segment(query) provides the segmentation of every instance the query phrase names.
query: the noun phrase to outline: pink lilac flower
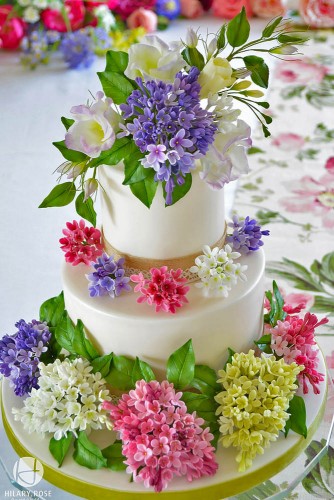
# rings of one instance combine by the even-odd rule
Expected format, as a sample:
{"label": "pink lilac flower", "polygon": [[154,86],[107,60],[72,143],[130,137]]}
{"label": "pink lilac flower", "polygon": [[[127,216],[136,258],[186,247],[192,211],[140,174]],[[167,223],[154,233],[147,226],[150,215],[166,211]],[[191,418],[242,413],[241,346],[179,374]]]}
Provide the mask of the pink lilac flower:
{"label": "pink lilac flower", "polygon": [[183,304],[188,302],[186,295],[189,290],[189,286],[185,286],[186,278],[182,277],[182,270],[180,269],[168,271],[168,267],[163,265],[160,269],[156,268],[150,269],[151,279],[145,279],[142,273],[135,275],[131,275],[130,279],[137,284],[134,289],[135,292],[141,292],[142,296],[137,299],[138,303],[146,302],[150,305],[155,305],[157,313],[161,310],[166,312],[175,313],[177,308],[182,307]]}
{"label": "pink lilac flower", "polygon": [[185,476],[188,481],[205,476],[213,476],[217,470],[218,466],[215,460],[214,447],[209,444],[213,437],[208,428],[203,429],[204,420],[197,417],[196,412],[188,413],[185,403],[181,400],[182,392],[175,392],[173,384],[166,381],[161,382],[140,380],[136,382],[136,388],[128,393],[123,394],[117,405],[107,402],[103,402],[103,409],[109,411],[114,430],[118,432],[122,443],[122,450],[127,468],[127,472],[133,474],[134,482],[143,482],[146,488],[153,487],[155,491],[159,492],[166,488],[174,476]]}
{"label": "pink lilac flower", "polygon": [[75,266],[81,263],[88,265],[103,253],[103,247],[101,241],[101,232],[96,228],[86,226],[84,220],[81,219],[79,222],[74,219],[73,223],[67,222],[66,224],[67,228],[63,229],[64,236],[59,241],[61,248],[65,253],[65,261]]}
{"label": "pink lilac flower", "polygon": [[305,58],[304,60],[295,60],[283,61],[278,64],[276,68],[276,78],[288,84],[305,85],[309,86],[313,84],[320,83],[328,72],[328,70],[325,66],[315,63],[311,60]]}
{"label": "pink lilac flower", "polygon": [[317,179],[306,175],[300,179],[286,186],[294,195],[280,200],[285,209],[291,212],[310,212],[321,217],[323,226],[330,229],[334,227],[334,174],[328,173]]}
{"label": "pink lilac flower", "polygon": [[31,392],[32,388],[38,388],[38,382],[39,372],[38,365],[42,354],[48,350],[47,345],[51,338],[51,334],[46,324],[36,320],[27,323],[22,319],[14,325],[18,330],[12,335],[5,335],[0,340],[0,373],[7,377],[17,396],[22,396]]}
{"label": "pink lilac flower", "polygon": [[318,349],[314,347],[316,344],[314,335],[316,328],[328,322],[327,317],[319,321],[317,316],[308,312],[304,318],[289,315],[282,321],[278,321],[276,326],[268,330],[272,337],[271,349],[280,357],[284,357],[285,362],[289,364],[294,361],[298,364],[304,366],[303,371],[298,375],[298,379],[303,388],[304,394],[308,393],[308,383],[312,386],[315,394],[319,394],[319,383],[324,380],[324,375],[317,371],[317,367],[319,362],[318,355]]}
{"label": "pink lilac flower", "polygon": [[297,134],[293,133],[282,133],[274,137],[272,141],[272,144],[277,147],[284,151],[290,151],[297,150],[301,149],[304,145],[305,143],[305,139],[301,136]]}

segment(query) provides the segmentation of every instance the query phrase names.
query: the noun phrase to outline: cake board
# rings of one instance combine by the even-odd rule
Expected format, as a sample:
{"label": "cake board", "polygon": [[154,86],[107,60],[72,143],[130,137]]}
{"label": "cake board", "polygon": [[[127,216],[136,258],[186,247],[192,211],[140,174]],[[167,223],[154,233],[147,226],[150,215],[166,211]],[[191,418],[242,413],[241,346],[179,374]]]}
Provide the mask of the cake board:
{"label": "cake board", "polygon": [[[22,399],[14,395],[7,380],[3,381],[1,391],[1,408],[4,427],[9,440],[20,457],[34,456],[41,462],[44,468],[44,478],[56,486],[80,497],[93,500],[100,498],[118,500],[149,498],[172,498],[176,500],[190,499],[195,500],[216,500],[237,495],[248,490],[272,477],[285,468],[298,457],[310,443],[323,417],[326,405],[328,379],[324,359],[320,351],[319,371],[326,374],[325,379],[320,385],[320,395],[310,393],[304,396],[306,406],[308,434],[306,439],[290,431],[286,439],[282,433],[278,440],[265,450],[264,454],[256,457],[251,468],[243,473],[237,472],[237,464],[235,460],[236,450],[231,448],[227,449],[219,446],[217,453],[217,460],[220,466],[216,475],[212,477],[202,478],[191,483],[182,478],[175,478],[168,489],[158,494],[144,488],[143,484],[130,482],[130,476],[124,472],[115,472],[107,469],[91,470],[80,466],[72,458],[70,452],[60,469],[48,449],[49,440],[39,435],[26,433],[21,423],[15,421],[10,408],[22,406]],[[89,438],[100,446],[105,447],[112,443],[114,435],[111,431],[93,431]]]}

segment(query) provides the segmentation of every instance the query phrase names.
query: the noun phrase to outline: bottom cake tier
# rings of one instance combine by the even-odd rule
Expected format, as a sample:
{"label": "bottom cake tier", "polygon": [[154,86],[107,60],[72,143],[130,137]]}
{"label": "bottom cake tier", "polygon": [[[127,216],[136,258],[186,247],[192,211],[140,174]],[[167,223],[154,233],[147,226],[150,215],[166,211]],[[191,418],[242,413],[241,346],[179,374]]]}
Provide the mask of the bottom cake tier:
{"label": "bottom cake tier", "polygon": [[264,277],[265,261],[264,252],[260,250],[239,259],[240,264],[248,266],[247,275],[247,282],[239,282],[232,289],[227,298],[203,296],[203,292],[192,283],[187,297],[190,302],[173,314],[156,313],[154,307],[137,303],[138,294],[126,293],[113,300],[109,297],[89,297],[87,275],[92,269],[82,264],[75,267],[64,263],[62,276],[66,309],[73,321],[82,320],[88,336],[100,353],[107,354],[114,352],[120,355],[138,357],[149,363],[158,375],[164,370],[169,354],[178,348],[191,337],[198,364],[206,364],[215,369],[220,369],[226,361],[229,347],[238,352],[245,352],[254,346],[254,340],[258,339],[262,332],[263,322]]}
{"label": "bottom cake tier", "polygon": [[[124,472],[116,472],[106,469],[90,470],[77,464],[71,457],[72,453],[68,453],[60,469],[49,451],[49,438],[44,438],[36,434],[27,434],[20,422],[15,421],[12,412],[12,407],[22,407],[23,399],[14,395],[6,379],[2,384],[2,415],[5,429],[9,439],[14,448],[21,457],[33,456],[40,461],[44,469],[44,478],[64,490],[90,500],[95,500],[100,498],[118,500],[133,499],[147,497],[200,500],[204,498],[208,500],[216,500],[236,495],[261,483],[281,471],[298,456],[308,445],[322,419],[326,403],[327,385],[327,376],[324,381],[319,384],[320,394],[316,395],[309,393],[304,396],[306,406],[308,431],[306,439],[290,431],[286,439],[281,432],[279,439],[266,449],[263,455],[257,456],[252,465],[245,473],[238,472],[235,458],[237,451],[232,448],[225,449],[219,445],[216,456],[219,467],[215,476],[202,478],[190,483],[184,478],[175,478],[168,489],[159,494],[146,489],[142,484],[130,481],[130,476]],[[91,432],[90,439],[100,446],[107,446],[112,443],[115,436],[113,432],[104,430]],[[319,369],[322,373],[326,373],[324,359],[319,352]]]}

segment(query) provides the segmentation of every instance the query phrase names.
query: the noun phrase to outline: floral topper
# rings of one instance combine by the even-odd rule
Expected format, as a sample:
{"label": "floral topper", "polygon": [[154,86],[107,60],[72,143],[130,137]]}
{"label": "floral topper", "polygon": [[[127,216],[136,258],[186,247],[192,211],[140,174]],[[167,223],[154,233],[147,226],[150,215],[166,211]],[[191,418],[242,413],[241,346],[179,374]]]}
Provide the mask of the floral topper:
{"label": "floral topper", "polygon": [[[104,92],[99,91],[91,104],[71,108],[72,118],[61,118],[66,130],[65,140],[54,143],[66,160],[58,171],[61,179],[67,176],[67,181],[58,184],[44,200],[40,207],[64,206],[76,199],[76,208],[80,213],[98,188],[97,169],[101,164],[113,166],[124,162],[124,185],[129,186],[132,193],[149,208],[156,194],[158,183],[162,184],[166,205],[172,205],[188,193],[192,183],[192,173],[199,167],[200,177],[214,189],[219,189],[248,171],[247,150],[251,143],[249,125],[239,118],[240,110],[232,108],[235,101],[248,105],[260,121],[265,135],[269,135],[268,125],[273,119],[263,111],[270,106],[267,102],[259,100],[263,95],[262,91],[250,88],[252,83],[265,89],[268,85],[269,68],[261,57],[248,53],[262,51],[272,55],[296,53],[297,49],[293,44],[303,43],[306,37],[290,31],[281,16],[269,22],[258,39],[249,42],[250,26],[244,9],[232,20],[223,26],[211,40],[203,38],[190,29],[185,40],[168,45],[155,35],[143,37],[142,42],[131,46],[128,53],[112,51],[107,52],[105,71],[98,73]],[[92,210],[86,210],[88,220],[93,221]],[[257,48],[264,43],[269,44],[270,48]],[[85,197],[79,198],[83,191]]]}

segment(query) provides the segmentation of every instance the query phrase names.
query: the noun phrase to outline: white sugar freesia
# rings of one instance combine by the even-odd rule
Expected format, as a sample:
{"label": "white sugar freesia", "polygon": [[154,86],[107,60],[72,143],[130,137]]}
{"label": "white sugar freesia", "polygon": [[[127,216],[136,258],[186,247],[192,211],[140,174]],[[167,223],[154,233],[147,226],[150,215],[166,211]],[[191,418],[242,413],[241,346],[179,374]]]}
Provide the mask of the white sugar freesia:
{"label": "white sugar freesia", "polygon": [[53,363],[47,364],[39,363],[40,376],[38,389],[32,389],[29,397],[25,399],[22,408],[12,408],[15,420],[21,421],[28,433],[38,432],[42,434],[49,433],[54,434],[54,439],[59,440],[69,432],[77,436],[78,432],[83,430],[100,429],[105,427],[110,428],[110,422],[102,406],[103,401],[110,401],[111,397],[106,387],[106,383],[99,372],[91,374],[92,368],[88,361],[80,358],[71,361],[66,358],[63,362],[58,359]]}
{"label": "white sugar freesia", "polygon": [[203,254],[199,256],[195,259],[195,265],[190,268],[191,272],[198,275],[200,282],[195,284],[197,287],[202,288],[205,294],[210,295],[227,297],[232,286],[236,285],[238,281],[246,281],[247,277],[244,273],[247,269],[247,265],[233,262],[241,256],[241,254],[232,250],[231,246],[227,244],[221,250],[217,247],[211,249],[207,244],[203,248]]}
{"label": "white sugar freesia", "polygon": [[111,12],[106,4],[104,5],[100,5],[94,8],[94,13],[98,20],[98,26],[102,27],[103,28],[108,32],[109,32],[111,27],[115,26],[116,22],[115,18]]}
{"label": "white sugar freesia", "polygon": [[119,124],[121,120],[120,116],[112,107],[113,101],[109,98],[104,98],[104,93],[100,91],[96,93],[96,100],[91,106],[81,105],[72,107],[71,112],[75,121],[69,128],[65,136],[65,143],[68,148],[85,153],[92,158],[97,158],[101,152],[110,149],[114,143],[116,138],[116,134],[119,130]]}
{"label": "white sugar freesia", "polygon": [[175,43],[170,46],[155,35],[145,35],[141,42],[131,45],[128,53],[129,57],[128,65],[125,71],[125,75],[129,78],[134,79],[137,77],[144,77],[145,80],[154,79],[170,82],[174,82],[176,73],[182,69],[184,65],[184,61],[181,55],[181,48],[183,47],[181,43]]}
{"label": "white sugar freesia", "polygon": [[211,188],[216,189],[222,189],[225,184],[237,179],[242,175],[248,173],[249,167],[247,155],[247,151],[252,142],[250,136],[251,131],[247,123],[242,120],[237,120],[236,124],[232,123],[226,125],[224,132],[217,132],[214,143],[210,145],[207,154],[201,160],[202,170],[199,174],[202,180],[206,181]]}

